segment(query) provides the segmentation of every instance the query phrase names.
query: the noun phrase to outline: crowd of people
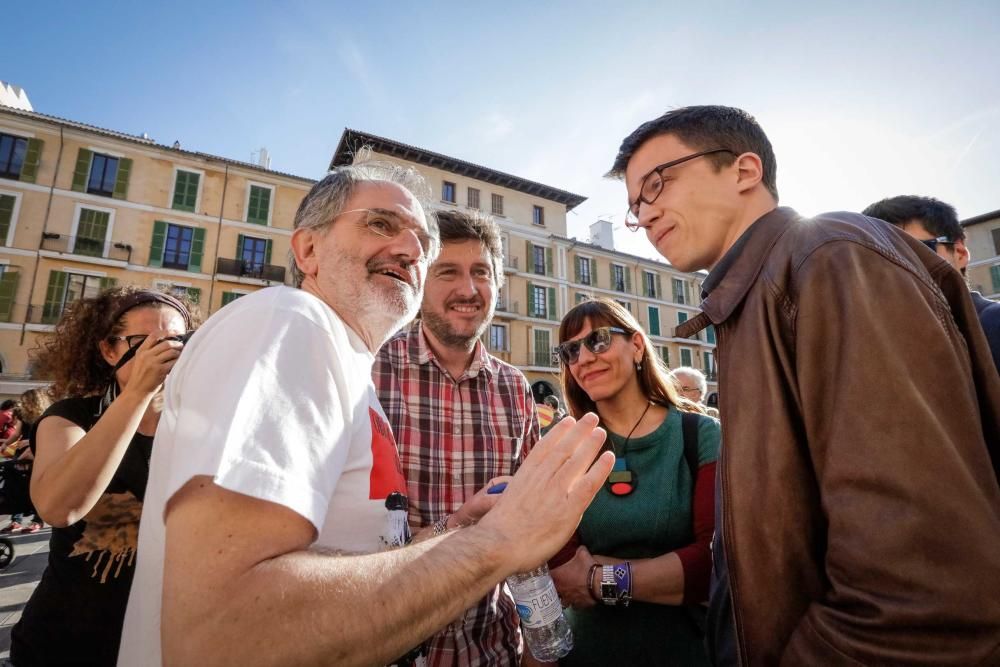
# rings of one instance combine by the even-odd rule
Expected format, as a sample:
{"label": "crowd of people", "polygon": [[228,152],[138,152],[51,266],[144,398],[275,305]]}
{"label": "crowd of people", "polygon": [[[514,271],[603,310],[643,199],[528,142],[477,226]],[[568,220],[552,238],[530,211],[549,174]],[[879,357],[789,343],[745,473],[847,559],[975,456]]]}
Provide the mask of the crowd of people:
{"label": "crowd of people", "polygon": [[289,257],[294,286],[267,288],[229,304],[200,326],[190,304],[153,290],[117,287],[71,305],[36,359],[51,379],[49,407],[0,415],[9,443],[27,439],[34,456],[30,493],[40,519],[53,526],[48,566],[12,635],[11,664],[379,664],[461,666],[534,664],[506,578],[548,562],[574,638],[564,665],[1000,664],[1000,374],[1000,306],[968,290],[962,276],[970,257],[953,208],[931,197],[890,197],[859,213],[840,212],[807,219],[778,204],[776,160],[764,130],[742,109],[710,106],[679,108],[643,124],[624,140],[608,176],[625,181],[629,226],[681,271],[707,270],[700,314],[677,329],[682,338],[713,324],[718,334],[719,407],[707,407],[705,375],[695,368],[666,369],[637,320],[613,299],[586,300],[565,313],[557,332],[562,401],[546,399],[544,429],[524,374],[488,353],[482,341],[504,279],[500,227],[487,215],[454,211],[426,213],[427,187],[413,169],[362,161],[333,171],[310,190],[296,213]]}

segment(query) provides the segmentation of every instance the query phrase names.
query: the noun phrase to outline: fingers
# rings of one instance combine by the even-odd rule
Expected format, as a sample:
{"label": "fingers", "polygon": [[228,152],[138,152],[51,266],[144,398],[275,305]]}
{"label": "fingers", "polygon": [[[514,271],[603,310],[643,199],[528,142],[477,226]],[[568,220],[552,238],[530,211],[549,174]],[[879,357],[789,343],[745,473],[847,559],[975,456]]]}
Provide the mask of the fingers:
{"label": "fingers", "polygon": [[615,457],[611,451],[604,451],[584,475],[577,480],[570,489],[569,497],[582,514],[606,480],[614,465]]}
{"label": "fingers", "polygon": [[[589,414],[580,420],[580,425],[593,423],[593,427],[588,431],[581,429],[575,429],[566,435],[566,439],[576,438],[575,442],[571,440],[562,448],[568,457],[558,471],[557,475],[567,481],[575,479],[584,473],[596,458],[606,438],[606,432],[600,428],[596,428],[597,419],[595,415]],[[587,419],[592,416],[593,422]]]}

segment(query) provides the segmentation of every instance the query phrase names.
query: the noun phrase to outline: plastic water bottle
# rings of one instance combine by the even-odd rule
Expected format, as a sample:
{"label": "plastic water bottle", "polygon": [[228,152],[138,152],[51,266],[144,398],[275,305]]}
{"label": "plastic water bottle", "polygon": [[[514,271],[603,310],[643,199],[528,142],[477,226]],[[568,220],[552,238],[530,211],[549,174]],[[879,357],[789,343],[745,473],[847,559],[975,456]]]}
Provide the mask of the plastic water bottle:
{"label": "plastic water bottle", "polygon": [[521,620],[522,630],[526,643],[533,656],[541,662],[551,662],[567,655],[573,648],[572,632],[564,615],[560,599],[546,564],[534,570],[510,576],[507,580]]}

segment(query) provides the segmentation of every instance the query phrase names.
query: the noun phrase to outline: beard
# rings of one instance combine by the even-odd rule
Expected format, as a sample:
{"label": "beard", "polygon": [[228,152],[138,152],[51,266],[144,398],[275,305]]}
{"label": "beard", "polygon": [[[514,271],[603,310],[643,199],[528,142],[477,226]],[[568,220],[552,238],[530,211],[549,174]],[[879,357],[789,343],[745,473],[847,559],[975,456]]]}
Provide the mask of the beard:
{"label": "beard", "polygon": [[[470,350],[481,335],[486,331],[493,314],[490,310],[486,310],[482,322],[475,326],[471,332],[458,331],[446,317],[437,311],[425,311],[420,314],[424,326],[428,328],[439,341],[445,346]],[[476,305],[483,306],[482,302]]]}

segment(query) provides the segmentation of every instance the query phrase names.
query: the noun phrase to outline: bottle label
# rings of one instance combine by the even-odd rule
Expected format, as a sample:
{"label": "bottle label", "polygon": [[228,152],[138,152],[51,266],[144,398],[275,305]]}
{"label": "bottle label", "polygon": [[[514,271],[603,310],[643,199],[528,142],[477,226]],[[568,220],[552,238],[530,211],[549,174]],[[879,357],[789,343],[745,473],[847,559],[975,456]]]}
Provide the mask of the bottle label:
{"label": "bottle label", "polygon": [[560,600],[551,577],[545,576],[539,576],[520,582],[514,586],[510,586],[519,616],[524,627],[533,629],[544,627],[555,621],[562,612]]}

